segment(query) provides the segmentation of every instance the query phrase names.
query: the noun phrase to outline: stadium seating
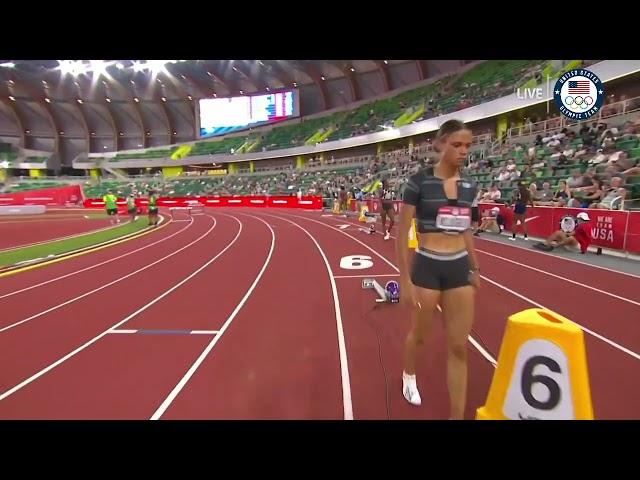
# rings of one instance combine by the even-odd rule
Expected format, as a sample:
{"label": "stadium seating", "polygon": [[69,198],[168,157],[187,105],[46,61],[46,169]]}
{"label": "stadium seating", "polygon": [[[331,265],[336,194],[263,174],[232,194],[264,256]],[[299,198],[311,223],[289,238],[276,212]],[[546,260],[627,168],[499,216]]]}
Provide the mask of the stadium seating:
{"label": "stadium seating", "polygon": [[[261,135],[250,134],[246,136],[226,137],[197,142],[188,156],[242,153],[260,150],[276,150],[342,139],[380,130],[392,126],[398,127],[417,120],[430,118],[491,100],[510,93],[522,80],[522,76],[533,69],[546,65],[549,61],[535,60],[489,60],[479,64],[460,75],[451,75],[436,82],[406,91],[390,98],[373,101],[354,109],[310,119],[302,118],[299,122],[275,127]],[[164,149],[153,149],[142,152],[117,154],[111,161],[159,158],[169,158],[177,146]]]}

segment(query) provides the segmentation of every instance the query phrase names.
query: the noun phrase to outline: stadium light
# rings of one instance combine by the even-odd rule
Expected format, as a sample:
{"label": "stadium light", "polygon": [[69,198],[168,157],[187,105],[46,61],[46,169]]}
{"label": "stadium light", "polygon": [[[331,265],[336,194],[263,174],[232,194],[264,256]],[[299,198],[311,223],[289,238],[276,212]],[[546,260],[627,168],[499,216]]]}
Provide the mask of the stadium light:
{"label": "stadium light", "polygon": [[162,72],[165,70],[165,66],[167,62],[166,60],[147,60],[145,67],[149,69],[153,74],[157,74]]}
{"label": "stadium light", "polygon": [[15,63],[11,62],[6,62],[1,64],[0,63],[0,67],[11,68],[15,68]]}
{"label": "stadium light", "polygon": [[73,62],[68,60],[58,60],[59,64],[57,68],[58,69],[60,70],[63,75],[70,74],[72,69],[72,66]]}
{"label": "stadium light", "polygon": [[93,72],[95,76],[106,75],[107,71],[106,70],[109,65],[110,64],[102,60],[90,60],[90,67]]}
{"label": "stadium light", "polygon": [[132,65],[134,72],[139,72],[143,71],[146,67],[142,62],[137,61],[133,61],[133,65]]}
{"label": "stadium light", "polygon": [[80,61],[68,60],[58,60],[59,64],[60,65],[56,68],[61,71],[63,75],[70,74],[76,76],[86,72],[87,68],[87,65]]}
{"label": "stadium light", "polygon": [[87,65],[80,61],[76,61],[71,64],[71,74],[75,76],[79,76],[87,71]]}

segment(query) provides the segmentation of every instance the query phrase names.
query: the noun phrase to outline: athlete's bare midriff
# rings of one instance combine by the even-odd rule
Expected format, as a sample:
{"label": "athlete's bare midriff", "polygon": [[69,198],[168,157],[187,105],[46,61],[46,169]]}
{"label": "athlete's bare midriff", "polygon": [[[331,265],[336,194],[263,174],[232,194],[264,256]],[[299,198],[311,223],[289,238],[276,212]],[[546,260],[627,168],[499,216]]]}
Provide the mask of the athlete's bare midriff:
{"label": "athlete's bare midriff", "polygon": [[453,253],[458,252],[466,248],[463,236],[462,234],[451,235],[439,232],[432,232],[428,233],[418,233],[418,243],[420,247],[442,253]]}

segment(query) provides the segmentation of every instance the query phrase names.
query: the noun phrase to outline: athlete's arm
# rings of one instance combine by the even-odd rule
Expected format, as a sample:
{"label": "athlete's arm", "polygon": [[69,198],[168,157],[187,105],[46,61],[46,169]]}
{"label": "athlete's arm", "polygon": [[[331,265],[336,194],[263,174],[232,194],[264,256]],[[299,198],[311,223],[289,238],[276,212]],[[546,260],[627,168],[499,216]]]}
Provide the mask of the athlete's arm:
{"label": "athlete's arm", "polygon": [[404,203],[400,211],[400,214],[397,238],[397,243],[398,259],[401,281],[407,280],[408,281],[410,277],[410,271],[408,257],[408,241],[412,220],[415,214],[416,206]]}
{"label": "athlete's arm", "polygon": [[479,270],[479,264],[476,253],[473,239],[472,230],[468,229],[463,233],[463,237],[465,242],[465,246],[469,256],[470,265],[471,271]]}
{"label": "athlete's arm", "polygon": [[471,229],[467,229],[463,234],[465,245],[467,251],[469,256],[470,268],[472,276],[471,282],[474,287],[479,288],[479,264],[476,253],[475,248],[473,237]]}
{"label": "athlete's arm", "polygon": [[418,306],[418,302],[415,288],[411,281],[408,250],[409,251],[408,245],[409,233],[420,197],[420,191],[418,173],[409,178],[403,196],[403,203],[400,210],[400,214],[397,238],[398,264],[399,263],[401,291],[406,292],[401,295],[401,302],[412,307]]}

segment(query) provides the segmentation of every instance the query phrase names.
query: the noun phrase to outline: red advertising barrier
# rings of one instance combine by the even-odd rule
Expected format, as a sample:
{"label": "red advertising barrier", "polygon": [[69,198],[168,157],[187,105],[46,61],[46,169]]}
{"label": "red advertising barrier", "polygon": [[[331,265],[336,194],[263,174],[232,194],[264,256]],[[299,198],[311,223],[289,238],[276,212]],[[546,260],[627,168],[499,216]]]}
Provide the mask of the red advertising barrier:
{"label": "red advertising barrier", "polygon": [[[570,215],[574,217],[581,211],[586,211],[589,215],[593,245],[611,249],[624,250],[631,252],[640,252],[640,212],[634,212],[593,209],[584,209],[535,206],[527,209],[526,219],[528,232],[531,236],[545,238],[560,229],[560,223],[563,217]],[[479,204],[481,214],[497,206],[505,219],[505,229],[511,231],[513,219],[513,209],[503,204]]]}
{"label": "red advertising barrier", "polygon": [[[546,238],[560,228],[560,222],[563,217],[568,215],[575,216],[581,211],[589,213],[593,245],[636,253],[640,253],[640,212],[617,211],[594,209],[583,209],[537,206],[528,208],[526,217],[528,233],[530,236]],[[479,205],[481,215],[488,210],[498,207],[505,218],[505,230],[511,231],[513,216],[513,209],[507,205],[490,203]],[[369,212],[380,213],[381,207],[379,199],[370,199],[359,203],[368,207]],[[403,202],[394,200],[394,210],[398,213]],[[350,211],[358,211],[356,200],[351,200]]]}
{"label": "red advertising barrier", "polygon": [[[191,205],[202,205],[212,207],[264,207],[287,208],[300,208],[317,210],[321,210],[323,206],[322,197],[312,196],[303,196],[300,200],[295,196],[265,196],[221,197],[204,196],[202,197],[162,197],[158,199],[158,206],[163,207],[185,207]],[[104,201],[101,199],[86,199],[84,203],[85,208],[104,208]],[[148,200],[137,198],[135,204],[145,210],[148,205]],[[118,199],[117,205],[122,209],[126,208],[126,199]]]}
{"label": "red advertising barrier", "polygon": [[33,190],[3,194],[0,195],[0,205],[35,205],[58,206],[64,206],[69,203],[76,204],[83,198],[82,191],[79,185],[69,185],[61,187]]}
{"label": "red advertising barrier", "polygon": [[[381,213],[381,201],[378,199],[368,199],[368,200],[360,202],[362,206],[367,206],[369,212],[374,213]],[[394,209],[395,213],[398,213],[400,210],[402,202],[397,200],[393,201]],[[358,211],[357,204],[356,200],[352,199],[351,201],[350,210],[356,212],[354,211]]]}

